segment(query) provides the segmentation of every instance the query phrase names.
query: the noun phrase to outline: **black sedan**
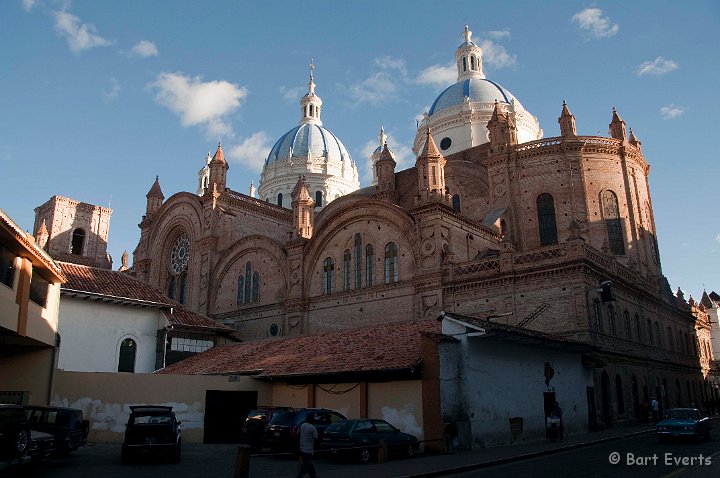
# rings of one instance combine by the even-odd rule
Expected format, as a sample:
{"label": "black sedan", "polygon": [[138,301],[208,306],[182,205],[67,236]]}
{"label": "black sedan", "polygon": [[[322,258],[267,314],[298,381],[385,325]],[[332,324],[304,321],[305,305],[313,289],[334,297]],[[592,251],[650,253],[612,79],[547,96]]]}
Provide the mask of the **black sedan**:
{"label": "black sedan", "polygon": [[388,451],[390,455],[402,457],[412,457],[419,448],[419,441],[415,436],[402,432],[384,420],[374,419],[355,419],[353,420],[343,420],[332,424],[326,429],[321,444],[321,450],[327,451],[333,456],[343,455],[357,458],[360,462],[365,463],[377,458],[380,447],[381,440],[385,440],[388,446]]}

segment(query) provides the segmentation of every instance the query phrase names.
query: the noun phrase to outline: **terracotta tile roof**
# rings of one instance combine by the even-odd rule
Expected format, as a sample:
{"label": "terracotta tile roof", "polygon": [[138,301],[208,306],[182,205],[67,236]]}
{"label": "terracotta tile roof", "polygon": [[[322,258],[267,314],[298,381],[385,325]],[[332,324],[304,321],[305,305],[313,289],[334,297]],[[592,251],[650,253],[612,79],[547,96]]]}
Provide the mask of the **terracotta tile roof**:
{"label": "terracotta tile roof", "polygon": [[[192,312],[152,287],[122,272],[65,262],[58,262],[63,272],[67,278],[67,282],[61,286],[61,293],[66,294],[76,292],[90,294],[109,299],[145,302],[149,305],[160,307],[170,323],[174,325],[195,328],[205,328],[230,331],[230,328],[202,315]],[[170,308],[174,310],[170,316]]]}
{"label": "terracotta tile roof", "polygon": [[322,375],[355,372],[389,371],[415,368],[421,361],[421,333],[436,334],[440,332],[440,324],[436,319],[396,323],[382,326],[368,327],[336,332],[282,339],[270,339],[219,346],[167,367],[157,373],[176,374],[211,374],[252,373],[257,377],[284,377],[310,375]]}

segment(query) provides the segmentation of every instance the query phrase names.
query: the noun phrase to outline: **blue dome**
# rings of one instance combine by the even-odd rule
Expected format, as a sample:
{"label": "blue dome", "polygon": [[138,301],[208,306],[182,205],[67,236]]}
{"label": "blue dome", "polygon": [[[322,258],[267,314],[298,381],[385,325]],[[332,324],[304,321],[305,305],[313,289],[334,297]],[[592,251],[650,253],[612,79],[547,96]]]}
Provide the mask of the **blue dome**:
{"label": "blue dome", "polygon": [[316,124],[306,123],[295,127],[282,136],[275,144],[271,150],[265,162],[266,166],[276,161],[288,158],[291,147],[293,157],[307,157],[309,152],[312,157],[325,157],[329,160],[339,161],[352,160],[343,143],[331,132],[325,128]]}
{"label": "blue dome", "polygon": [[508,91],[499,85],[485,78],[469,78],[450,86],[437,97],[429,111],[429,115],[451,107],[462,105],[465,96],[469,97],[470,102],[489,103],[499,102],[509,104],[514,98],[517,105],[521,106],[515,97]]}

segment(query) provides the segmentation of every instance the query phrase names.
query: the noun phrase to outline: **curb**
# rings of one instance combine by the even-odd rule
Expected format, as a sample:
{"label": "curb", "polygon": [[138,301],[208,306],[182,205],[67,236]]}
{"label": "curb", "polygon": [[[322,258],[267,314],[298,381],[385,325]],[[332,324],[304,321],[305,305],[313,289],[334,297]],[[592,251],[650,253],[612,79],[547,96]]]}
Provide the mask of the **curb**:
{"label": "curb", "polygon": [[587,447],[608,442],[655,432],[655,428],[593,440],[545,450],[476,463],[447,468],[442,470],[431,471],[398,476],[397,478],[429,478],[461,473],[494,466],[525,460],[575,449]]}

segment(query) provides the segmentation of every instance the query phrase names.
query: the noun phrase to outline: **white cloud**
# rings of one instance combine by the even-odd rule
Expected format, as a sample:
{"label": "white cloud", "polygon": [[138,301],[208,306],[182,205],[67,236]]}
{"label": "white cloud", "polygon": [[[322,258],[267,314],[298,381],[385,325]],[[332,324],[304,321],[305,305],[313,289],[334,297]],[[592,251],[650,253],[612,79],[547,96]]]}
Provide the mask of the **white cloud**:
{"label": "white cloud", "polygon": [[302,86],[292,87],[281,86],[278,90],[285,100],[291,102],[295,102],[299,101],[305,92],[306,92],[307,88]]}
{"label": "white cloud", "polygon": [[270,137],[264,130],[253,134],[249,137],[244,139],[238,144],[226,149],[226,155],[231,159],[253,171],[260,172],[272,146],[270,142]]}
{"label": "white cloud", "polygon": [[665,119],[672,119],[676,118],[680,116],[684,113],[685,109],[681,107],[678,107],[673,104],[662,107],[660,110],[661,116]]}
{"label": "white cloud", "polygon": [[647,61],[638,66],[636,70],[636,75],[639,76],[650,74],[659,76],[672,71],[678,68],[678,64],[674,61],[664,59],[663,57],[659,57],[652,61]]}
{"label": "white cloud", "polygon": [[587,8],[573,15],[572,21],[591,38],[598,39],[614,36],[619,30],[619,25],[611,23],[609,17],[602,17],[603,13],[601,9],[597,8]]}
{"label": "white cloud", "polygon": [[490,40],[482,40],[479,45],[482,49],[483,55],[483,63],[490,65],[497,69],[512,67],[517,64],[517,60],[516,55],[510,55],[502,45],[495,43]]}
{"label": "white cloud", "polygon": [[67,40],[70,48],[75,54],[91,48],[110,45],[112,43],[98,35],[96,27],[92,24],[86,23],[82,23],[78,17],[65,11],[54,11],[55,21],[55,30],[63,37]]}
{"label": "white cloud", "polygon": [[396,82],[392,75],[385,71],[381,71],[375,73],[369,77],[355,84],[351,88],[351,95],[357,103],[369,103],[373,105],[378,105],[392,100],[396,98],[396,94],[398,87]]}
{"label": "white cloud", "polygon": [[22,5],[23,9],[27,12],[29,12],[33,9],[36,4],[36,0],[22,0]]}
{"label": "white cloud", "polygon": [[157,91],[155,98],[156,102],[168,108],[179,116],[184,127],[193,126],[199,126],[204,127],[208,136],[214,139],[221,137],[233,137],[233,131],[228,121],[228,116],[238,109],[247,94],[247,89],[238,85],[223,80],[203,82],[201,76],[191,77],[178,73],[165,73],[158,74],[156,81],[147,86]]}
{"label": "white cloud", "polygon": [[383,56],[375,59],[374,63],[378,70],[363,80],[357,82],[350,87],[350,94],[355,103],[369,103],[374,105],[378,105],[397,100],[398,83],[408,81],[406,68],[403,60],[387,56]]}
{"label": "white cloud", "polygon": [[510,29],[505,28],[507,29],[486,32],[487,36],[491,38],[497,39],[506,38],[510,36],[511,34]]}
{"label": "white cloud", "polygon": [[109,79],[109,86],[102,91],[103,98],[106,102],[110,102],[116,100],[119,96],[121,90],[121,86],[120,82],[117,78],[113,77]]}
{"label": "white cloud", "polygon": [[143,58],[147,58],[153,56],[158,56],[159,52],[156,46],[153,42],[146,40],[142,40],[133,46],[129,54],[130,57]]}
{"label": "white cloud", "polygon": [[421,84],[426,84],[436,86],[448,86],[456,81],[457,77],[457,68],[455,63],[453,62],[446,65],[433,65],[421,71],[415,82]]}
{"label": "white cloud", "polygon": [[422,110],[423,112],[416,115],[415,115],[414,119],[415,119],[417,124],[419,125],[419,123],[423,121],[425,113],[429,112],[431,106],[430,105],[426,105]]}
{"label": "white cloud", "polygon": [[718,234],[715,239],[717,242],[720,242],[720,234]]}

